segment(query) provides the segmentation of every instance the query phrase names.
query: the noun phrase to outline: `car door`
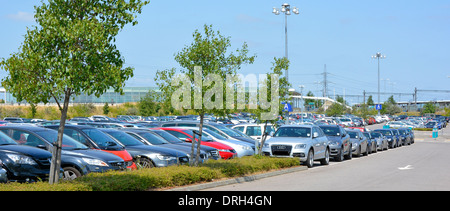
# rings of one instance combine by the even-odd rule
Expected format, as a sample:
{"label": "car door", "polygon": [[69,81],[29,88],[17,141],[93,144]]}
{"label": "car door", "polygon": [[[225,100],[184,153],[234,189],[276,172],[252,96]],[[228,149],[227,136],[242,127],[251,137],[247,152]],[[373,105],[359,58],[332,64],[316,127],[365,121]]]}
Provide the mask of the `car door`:
{"label": "car door", "polygon": [[341,138],[344,148],[344,153],[348,153],[346,152],[351,151],[350,137],[342,127],[339,127],[340,131],[340,134]]}
{"label": "car door", "polygon": [[[323,138],[323,136],[321,136],[320,130],[316,127],[312,127],[312,131],[313,139],[312,137],[314,152],[314,158],[317,159],[324,158],[325,155],[324,155],[326,144]],[[315,137],[314,138],[314,134],[316,134],[319,136]],[[328,140],[327,138],[326,140]]]}

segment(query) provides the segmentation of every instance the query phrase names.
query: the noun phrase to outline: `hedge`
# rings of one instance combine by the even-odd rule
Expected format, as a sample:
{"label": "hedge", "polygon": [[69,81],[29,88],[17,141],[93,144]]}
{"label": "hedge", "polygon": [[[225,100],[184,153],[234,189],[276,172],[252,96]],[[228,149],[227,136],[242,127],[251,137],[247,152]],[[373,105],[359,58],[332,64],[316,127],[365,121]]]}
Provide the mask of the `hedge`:
{"label": "hedge", "polygon": [[189,166],[185,165],[181,166],[174,166],[159,168],[140,169],[132,171],[112,171],[101,173],[92,173],[72,181],[63,181],[57,184],[51,185],[47,182],[25,183],[19,183],[13,182],[5,184],[0,184],[0,191],[137,191],[156,190],[205,182],[209,182],[219,179],[244,176],[256,173],[292,167],[301,165],[299,160],[294,158],[276,158],[261,156],[246,156],[248,157],[238,158],[227,160],[211,160],[197,167]]}

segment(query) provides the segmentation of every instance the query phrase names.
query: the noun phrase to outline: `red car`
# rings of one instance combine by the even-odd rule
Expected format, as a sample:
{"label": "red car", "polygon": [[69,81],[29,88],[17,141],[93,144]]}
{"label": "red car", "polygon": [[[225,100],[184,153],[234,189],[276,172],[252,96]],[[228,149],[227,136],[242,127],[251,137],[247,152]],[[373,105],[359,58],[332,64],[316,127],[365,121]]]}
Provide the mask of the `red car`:
{"label": "red car", "polygon": [[[237,154],[235,150],[231,147],[225,144],[220,143],[212,140],[203,140],[206,138],[202,138],[201,145],[212,147],[218,150],[220,155],[222,159],[229,159],[237,156]],[[193,135],[192,131],[188,129],[176,128],[168,128],[163,127],[159,128],[151,128],[154,129],[159,129],[164,130],[175,136],[181,140],[188,142],[192,142]],[[198,141],[197,137],[195,140]]]}

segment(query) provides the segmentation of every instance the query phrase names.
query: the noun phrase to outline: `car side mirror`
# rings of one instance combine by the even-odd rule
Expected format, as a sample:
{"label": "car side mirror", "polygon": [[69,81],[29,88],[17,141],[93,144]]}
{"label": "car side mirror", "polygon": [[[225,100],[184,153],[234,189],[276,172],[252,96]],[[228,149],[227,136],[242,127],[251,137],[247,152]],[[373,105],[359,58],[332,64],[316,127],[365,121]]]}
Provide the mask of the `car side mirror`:
{"label": "car side mirror", "polygon": [[317,138],[319,136],[318,132],[314,132],[313,134],[313,138]]}
{"label": "car side mirror", "polygon": [[271,136],[273,136],[275,134],[274,131],[272,131],[268,134]]}

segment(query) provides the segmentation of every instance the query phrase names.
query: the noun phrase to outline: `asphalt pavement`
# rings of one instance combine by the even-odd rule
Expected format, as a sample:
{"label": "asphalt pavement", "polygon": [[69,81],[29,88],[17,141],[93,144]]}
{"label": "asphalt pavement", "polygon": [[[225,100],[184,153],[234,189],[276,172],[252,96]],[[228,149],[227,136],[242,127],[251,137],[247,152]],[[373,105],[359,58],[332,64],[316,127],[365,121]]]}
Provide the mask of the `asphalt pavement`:
{"label": "asphalt pavement", "polygon": [[[216,191],[319,191],[323,190],[330,191],[430,191],[450,191],[450,152],[450,126],[439,131],[439,135],[436,139],[431,137],[431,131],[416,131],[416,142],[411,145],[383,151],[341,162],[337,162],[331,161],[329,166],[322,166],[317,162],[313,168],[281,173],[281,174],[267,176],[267,177],[236,181],[226,185],[212,183],[197,190]],[[368,126],[372,129],[383,127],[382,125]]]}

